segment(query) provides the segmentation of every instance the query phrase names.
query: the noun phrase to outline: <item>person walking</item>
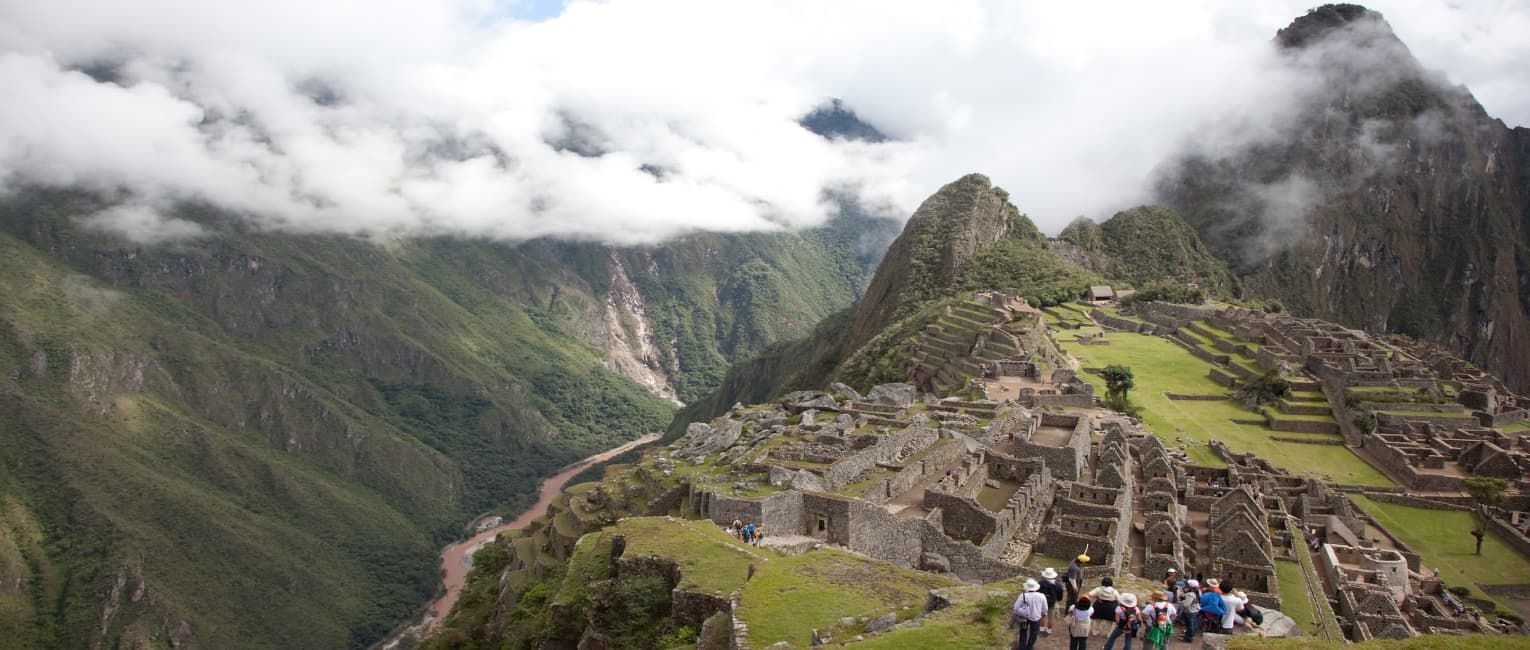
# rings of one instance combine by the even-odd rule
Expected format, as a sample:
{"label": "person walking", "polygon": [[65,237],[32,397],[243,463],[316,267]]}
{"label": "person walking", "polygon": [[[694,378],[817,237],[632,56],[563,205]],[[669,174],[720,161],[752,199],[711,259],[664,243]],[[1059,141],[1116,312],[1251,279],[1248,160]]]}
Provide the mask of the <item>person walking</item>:
{"label": "person walking", "polygon": [[1099,586],[1091,590],[1088,594],[1093,604],[1093,620],[1097,621],[1095,628],[1096,634],[1107,634],[1114,620],[1119,594],[1113,586],[1113,577],[1104,577]]}
{"label": "person walking", "polygon": [[1045,595],[1041,593],[1039,583],[1033,579],[1027,579],[1023,587],[1023,591],[1017,598],[1012,609],[1012,625],[1018,629],[1018,637],[1015,647],[1019,650],[1033,650],[1040,629],[1050,624],[1050,612]]}
{"label": "person walking", "polygon": [[1093,608],[1090,599],[1086,596],[1080,596],[1068,609],[1065,616],[1068,624],[1067,628],[1069,635],[1069,650],[1086,650],[1088,637],[1090,637]]}
{"label": "person walking", "polygon": [[1181,592],[1180,601],[1181,623],[1184,627],[1183,642],[1192,644],[1194,635],[1198,626],[1198,620],[1200,612],[1200,602],[1201,594],[1199,581],[1193,579],[1185,581],[1185,589]]}
{"label": "person walking", "polygon": [[1042,634],[1051,634],[1050,621],[1052,614],[1061,615],[1062,609],[1066,607],[1067,603],[1065,599],[1065,589],[1055,569],[1050,567],[1043,569],[1041,574],[1040,591],[1048,600],[1048,625],[1043,627]]}
{"label": "person walking", "polygon": [[1137,608],[1137,596],[1132,593],[1120,593],[1118,600],[1118,604],[1115,608],[1113,624],[1103,650],[1112,650],[1117,639],[1125,636],[1124,650],[1131,650],[1133,640],[1136,636],[1141,623],[1140,612]]}

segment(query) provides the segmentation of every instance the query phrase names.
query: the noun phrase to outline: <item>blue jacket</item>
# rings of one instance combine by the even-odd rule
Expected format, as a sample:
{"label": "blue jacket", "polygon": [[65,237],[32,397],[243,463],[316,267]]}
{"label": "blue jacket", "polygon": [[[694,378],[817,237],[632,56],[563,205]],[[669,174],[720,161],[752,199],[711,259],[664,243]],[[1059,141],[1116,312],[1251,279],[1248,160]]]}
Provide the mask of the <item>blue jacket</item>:
{"label": "blue jacket", "polygon": [[1221,616],[1226,613],[1224,601],[1221,594],[1213,590],[1207,590],[1202,595],[1200,601],[1202,612]]}

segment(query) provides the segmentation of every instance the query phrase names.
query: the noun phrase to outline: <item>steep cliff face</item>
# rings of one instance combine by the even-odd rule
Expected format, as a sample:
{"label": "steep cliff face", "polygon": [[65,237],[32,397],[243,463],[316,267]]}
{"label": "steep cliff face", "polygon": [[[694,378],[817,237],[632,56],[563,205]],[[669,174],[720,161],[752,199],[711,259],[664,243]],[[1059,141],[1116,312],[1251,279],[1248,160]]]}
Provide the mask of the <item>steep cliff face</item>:
{"label": "steep cliff face", "polygon": [[178,639],[206,647],[366,647],[413,613],[436,589],[436,550],[468,519],[491,508],[513,509],[531,498],[538,478],[579,457],[664,425],[673,407],[665,390],[705,392],[731,359],[811,326],[816,318],[853,299],[870,263],[856,254],[862,225],[840,223],[813,233],[694,237],[670,246],[617,250],[594,244],[539,241],[517,246],[446,240],[388,242],[251,232],[222,214],[187,211],[210,235],[195,241],[139,246],[81,227],[78,218],[99,206],[79,195],[22,193],[0,205],[0,449],[0,628],[24,631],[20,644],[44,647],[131,646],[153,639]]}
{"label": "steep cliff face", "polygon": [[[871,338],[898,318],[907,315],[917,305],[941,294],[943,290],[957,283],[980,252],[993,246],[1007,234],[1015,221],[1024,218],[1009,201],[1007,193],[991,184],[988,178],[980,174],[969,174],[945,186],[923,202],[906,223],[902,232],[892,243],[857,308],[856,316],[847,333],[846,342],[852,347]],[[1036,229],[1026,220],[1031,232]]]}
{"label": "steep cliff face", "polygon": [[1251,292],[1279,297],[1289,308],[1375,331],[1394,331],[1439,341],[1461,356],[1500,375],[1518,390],[1530,389],[1530,273],[1530,221],[1525,130],[1511,130],[1487,114],[1468,92],[1423,69],[1378,14],[1350,4],[1317,8],[1279,32],[1276,41],[1287,67],[1311,85],[1293,90],[1300,102],[1290,122],[1275,125],[1276,136],[1248,141],[1231,149],[1206,146],[1166,167],[1158,189],[1164,203],[1178,209],[1217,253],[1230,261]]}

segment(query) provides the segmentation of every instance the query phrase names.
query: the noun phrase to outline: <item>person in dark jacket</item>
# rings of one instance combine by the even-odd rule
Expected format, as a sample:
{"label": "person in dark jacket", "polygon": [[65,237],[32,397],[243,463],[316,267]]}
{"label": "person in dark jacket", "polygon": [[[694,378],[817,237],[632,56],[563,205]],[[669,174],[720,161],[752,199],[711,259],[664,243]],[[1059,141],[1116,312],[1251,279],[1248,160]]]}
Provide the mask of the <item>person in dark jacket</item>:
{"label": "person in dark jacket", "polygon": [[[1058,609],[1065,607],[1068,603],[1065,599],[1065,588],[1054,568],[1047,567],[1041,573],[1040,591],[1047,597],[1049,611],[1059,615]],[[1051,634],[1050,627],[1043,627],[1042,634]]]}

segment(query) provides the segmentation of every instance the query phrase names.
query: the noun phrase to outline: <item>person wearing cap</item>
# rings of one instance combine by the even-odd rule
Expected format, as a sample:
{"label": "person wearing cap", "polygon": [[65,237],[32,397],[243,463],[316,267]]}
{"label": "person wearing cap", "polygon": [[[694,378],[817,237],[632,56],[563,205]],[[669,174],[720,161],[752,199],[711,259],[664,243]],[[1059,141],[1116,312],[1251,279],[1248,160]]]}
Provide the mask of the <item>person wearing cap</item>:
{"label": "person wearing cap", "polygon": [[1146,631],[1143,637],[1144,645],[1150,644],[1154,650],[1163,650],[1167,647],[1169,639],[1173,637],[1173,623],[1177,616],[1177,611],[1168,594],[1162,591],[1154,591],[1151,595],[1152,602],[1142,608],[1142,618]]}
{"label": "person wearing cap", "polygon": [[1180,596],[1180,606],[1181,624],[1184,628],[1184,635],[1183,640],[1187,643],[1191,643],[1198,625],[1201,593],[1199,581],[1192,579],[1186,581],[1185,587]]}
{"label": "person wearing cap", "polygon": [[1215,578],[1211,578],[1206,581],[1200,600],[1201,609],[1200,614],[1200,619],[1198,623],[1199,629],[1206,633],[1219,631],[1221,627],[1221,620],[1226,611],[1226,604],[1219,589],[1219,581]]}
{"label": "person wearing cap", "polygon": [[1182,588],[1182,580],[1179,575],[1176,568],[1172,567],[1166,570],[1166,574],[1163,580],[1163,587],[1170,599],[1173,600],[1178,591]]}
{"label": "person wearing cap", "polygon": [[1064,576],[1064,584],[1066,588],[1066,602],[1073,603],[1081,592],[1084,575],[1083,566],[1089,563],[1090,557],[1086,554],[1080,554],[1069,563]]}
{"label": "person wearing cap", "polygon": [[1105,643],[1104,650],[1112,650],[1117,639],[1125,636],[1125,650],[1131,650],[1132,642],[1136,635],[1141,622],[1136,595],[1132,593],[1120,593],[1118,599],[1118,605],[1114,608],[1113,619],[1113,625]]}
{"label": "person wearing cap", "polygon": [[1239,589],[1236,593],[1237,598],[1243,602],[1243,606],[1238,612],[1239,615],[1250,629],[1262,627],[1263,621],[1263,613],[1249,599],[1246,593]]}
{"label": "person wearing cap", "polygon": [[1032,650],[1036,642],[1039,629],[1050,624],[1050,614],[1045,596],[1040,591],[1040,584],[1035,579],[1028,579],[1024,582],[1023,591],[1014,603],[1012,620],[1013,626],[1018,628],[1018,636],[1016,647],[1020,650]]}
{"label": "person wearing cap", "polygon": [[[1041,572],[1040,591],[1047,598],[1049,617],[1058,607],[1066,605],[1064,586],[1059,579],[1059,575],[1052,567],[1047,567]],[[1042,634],[1051,634],[1050,623],[1042,628]]]}

